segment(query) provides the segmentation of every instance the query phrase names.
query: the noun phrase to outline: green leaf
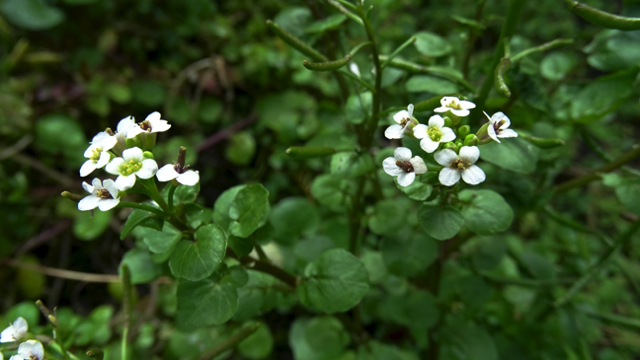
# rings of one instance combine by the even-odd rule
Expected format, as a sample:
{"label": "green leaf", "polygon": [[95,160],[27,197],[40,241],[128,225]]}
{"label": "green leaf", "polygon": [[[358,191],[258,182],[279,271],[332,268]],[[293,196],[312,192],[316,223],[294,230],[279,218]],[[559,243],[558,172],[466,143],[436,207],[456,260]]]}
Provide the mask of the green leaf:
{"label": "green leaf", "polygon": [[396,184],[399,190],[406,194],[411,199],[419,201],[423,201],[427,199],[431,194],[433,188],[431,185],[423,183],[419,181],[415,181],[407,187],[398,185],[396,180]]}
{"label": "green leaf", "polygon": [[267,358],[272,352],[274,345],[274,340],[268,325],[261,325],[254,333],[238,344],[237,349],[240,354],[244,357],[253,360],[258,360]]}
{"label": "green leaf", "polygon": [[218,225],[211,224],[200,227],[194,234],[195,242],[187,240],[180,241],[172,253],[170,258],[169,265],[174,276],[192,281],[197,281],[208,277],[213,273],[224,257],[226,250],[227,242],[225,234]]}
{"label": "green leaf", "polygon": [[499,359],[495,344],[487,331],[482,328],[475,326],[463,325],[465,326],[457,326],[453,329],[450,328],[443,332],[442,337],[444,340],[441,346],[446,359],[465,360],[497,360]]}
{"label": "green leaf", "polygon": [[113,215],[113,211],[93,211],[93,215],[91,211],[83,211],[78,214],[73,225],[73,234],[79,239],[88,241],[96,239],[106,231],[109,225],[109,223]]}
{"label": "green leaf", "polygon": [[[68,165],[80,167],[85,160],[81,155],[87,147],[87,140],[81,127],[76,120],[65,115],[57,114],[52,114],[41,117],[35,124],[35,132],[36,138],[35,145],[40,149],[52,154],[64,154],[69,163]],[[59,141],[59,139],[64,139],[64,141]]]}
{"label": "green leaf", "polygon": [[458,92],[459,90],[458,86],[454,83],[448,80],[439,77],[428,75],[413,75],[405,84],[405,89],[409,92],[418,92],[423,93],[425,92],[437,95],[444,95]]}
{"label": "green leaf", "polygon": [[418,218],[425,232],[430,236],[438,240],[446,240],[451,238],[456,235],[465,223],[464,219],[460,211],[453,207],[448,205],[444,207],[429,205],[425,203],[418,210]]}
{"label": "green leaf", "polygon": [[533,252],[526,252],[519,255],[520,262],[524,265],[527,270],[536,278],[546,280],[554,279],[556,276],[556,272],[554,267],[552,263],[543,256]]}
{"label": "green leaf", "polygon": [[368,273],[360,260],[350,253],[343,249],[330,249],[319,256],[306,266],[302,280],[297,288],[297,292],[303,305],[314,308],[326,313],[344,312],[358,304],[369,288]]}
{"label": "green leaf", "polygon": [[128,251],[123,257],[119,269],[120,273],[121,266],[125,264],[129,267],[131,274],[131,280],[132,284],[146,283],[154,280],[162,274],[162,270],[160,266],[152,261],[150,252],[143,249],[135,248]]}
{"label": "green leaf", "polygon": [[446,55],[451,52],[453,48],[449,42],[445,39],[438,35],[430,32],[420,32],[415,35],[417,39],[415,43],[415,46],[418,51],[423,54],[432,57],[437,57],[441,56]]}
{"label": "green leaf", "polygon": [[296,241],[304,234],[312,232],[317,228],[320,221],[320,216],[316,207],[305,198],[299,197],[293,197],[284,199],[274,206],[269,220],[275,231],[275,238],[279,241],[290,244]]}
{"label": "green leaf", "polygon": [[373,97],[371,92],[367,91],[358,94],[358,93],[350,95],[347,101],[345,112],[347,121],[355,124],[359,124],[363,122],[368,116],[368,111],[371,107]]}
{"label": "green leaf", "polygon": [[462,210],[462,214],[465,220],[465,226],[470,230],[477,234],[484,235],[494,234],[508,229],[512,223],[514,215],[512,210],[508,203],[496,192],[489,190],[464,190],[458,194],[461,201],[466,203]]}
{"label": "green leaf", "polygon": [[381,250],[384,261],[391,273],[401,276],[413,276],[425,270],[438,256],[438,247],[435,240],[421,232],[417,232],[401,231],[396,236],[384,237],[381,247]]}
{"label": "green leaf", "polygon": [[322,205],[336,211],[346,209],[350,202],[350,198],[349,196],[354,186],[352,182],[330,174],[322,174],[314,179],[310,190],[313,197]]}
{"label": "green leaf", "polygon": [[350,341],[350,337],[341,322],[335,318],[330,316],[316,317],[310,319],[304,318],[299,318],[294,321],[289,332],[289,344],[293,352],[295,359],[317,360],[334,359],[341,354]]}
{"label": "green leaf", "polygon": [[566,76],[575,66],[577,64],[577,60],[573,53],[566,51],[561,52],[554,52],[545,56],[540,64],[540,71],[542,76],[549,80],[555,81],[560,80]]}
{"label": "green leaf", "polygon": [[[192,203],[196,200],[198,195],[200,191],[200,182],[192,186],[183,185],[179,185],[176,189],[173,196],[174,206],[180,204],[187,204]],[[163,190],[163,195],[165,195],[165,199],[168,195],[168,186]],[[167,191],[165,194],[165,189]]]}
{"label": "green leaf", "polygon": [[502,139],[501,143],[493,142],[486,144],[481,147],[481,159],[504,169],[513,171],[517,173],[528,174],[536,170],[537,156],[537,150],[533,145],[521,138],[511,138],[509,139]]}
{"label": "green leaf", "polygon": [[346,15],[342,14],[333,14],[323,19],[315,21],[309,25],[305,28],[305,33],[317,35],[329,30],[337,29],[346,19]]}
{"label": "green leaf", "polygon": [[0,11],[8,21],[17,26],[29,30],[44,30],[49,29],[63,22],[65,16],[63,12],[57,8],[49,5],[48,3],[42,0],[4,0],[0,5]]}
{"label": "green leaf", "polygon": [[439,311],[436,305],[436,299],[431,293],[421,290],[411,290],[408,294],[398,295],[391,295],[382,299],[378,309],[379,316],[384,320],[409,327],[413,329],[427,329],[436,324],[439,316]]}
{"label": "green leaf", "polygon": [[229,211],[234,200],[239,191],[247,185],[238,185],[224,191],[216,200],[214,204],[213,213],[213,221],[217,224],[224,229],[228,229],[232,221],[232,220],[229,216]]}
{"label": "green leaf", "polygon": [[278,285],[283,286],[281,282],[270,275],[253,270],[247,270],[248,280],[242,287],[237,288],[238,293],[239,303],[238,309],[233,318],[234,320],[243,321],[259,315],[272,309],[276,303],[276,292],[273,288]]}
{"label": "green leaf", "polygon": [[632,94],[633,84],[638,73],[638,68],[633,68],[627,71],[624,71],[601,77],[585,86],[571,102],[571,107],[570,111],[571,117],[574,121],[582,123],[589,123],[600,119],[609,113],[614,111],[622,105],[629,97]]}
{"label": "green leaf", "polygon": [[150,228],[157,230],[161,230],[163,225],[163,220],[153,213],[144,210],[138,209],[134,209],[129,216],[126,221],[121,231],[120,238],[122,240],[138,226],[142,226]]}
{"label": "green leaf", "polygon": [[252,239],[242,238],[233,235],[229,235],[228,240],[228,245],[234,252],[238,257],[242,257],[250,254],[254,247],[254,243],[250,240]]}
{"label": "green leaf", "polygon": [[147,107],[152,108],[163,104],[166,97],[166,92],[161,83],[155,81],[143,79],[137,79],[139,80],[134,80],[129,84],[132,91],[134,101],[135,101]]}
{"label": "green leaf", "polygon": [[242,131],[231,135],[225,151],[225,157],[234,164],[242,166],[247,165],[252,161],[255,155],[256,147],[256,141],[253,135],[250,132]]}
{"label": "green leaf", "polygon": [[615,192],[620,202],[632,212],[637,215],[640,215],[640,183],[637,178],[622,178],[619,183],[615,185]]}
{"label": "green leaf", "polygon": [[331,174],[340,177],[349,178],[358,177],[376,168],[371,157],[368,153],[344,152],[340,152],[333,155],[331,161]]}
{"label": "green leaf", "polygon": [[372,232],[378,235],[390,235],[396,233],[404,225],[406,225],[406,217],[404,213],[406,203],[400,202],[393,199],[386,199],[388,200],[383,200],[376,203],[374,211],[370,216],[368,220],[368,225]]}
{"label": "green leaf", "polygon": [[194,282],[183,280],[178,284],[177,295],[177,305],[176,322],[179,327],[185,329],[189,329],[213,325],[220,325],[228,321],[236,311],[238,307],[238,298],[236,287],[231,283],[224,281],[226,275],[216,274],[217,276]]}
{"label": "green leaf", "polygon": [[474,237],[466,241],[468,242],[462,246],[463,253],[469,254],[473,267],[477,270],[490,270],[499,265],[506,253],[507,249],[504,239],[499,237]]}
{"label": "green leaf", "polygon": [[232,221],[229,226],[230,233],[239,237],[245,238],[252,234],[258,227],[262,219],[269,207],[269,203],[268,199],[269,193],[261,184],[251,184],[243,188],[238,192],[229,208],[229,217]]}
{"label": "green leaf", "polygon": [[418,360],[419,358],[417,355],[409,351],[390,345],[378,342],[374,339],[366,344],[366,346],[360,346],[358,349],[358,353],[357,360]]}
{"label": "green leaf", "polygon": [[182,233],[170,223],[166,222],[161,232],[153,229],[148,229],[144,232],[143,239],[144,243],[148,246],[150,251],[154,253],[162,254],[172,250],[177,243],[182,239]]}

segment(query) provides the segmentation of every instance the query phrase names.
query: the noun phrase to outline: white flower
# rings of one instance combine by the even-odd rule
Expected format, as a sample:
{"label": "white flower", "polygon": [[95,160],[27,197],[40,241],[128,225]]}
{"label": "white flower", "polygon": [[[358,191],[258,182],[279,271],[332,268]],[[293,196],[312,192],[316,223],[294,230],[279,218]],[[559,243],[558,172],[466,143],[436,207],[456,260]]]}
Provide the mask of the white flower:
{"label": "white flower", "polygon": [[163,132],[167,130],[171,127],[166,120],[162,120],[159,112],[155,111],[147,116],[145,120],[137,126],[131,128],[127,133],[127,138],[133,138],[141,133],[148,132],[148,133]]}
{"label": "white flower", "polygon": [[397,113],[393,117],[394,121],[399,124],[390,125],[385,131],[385,136],[389,139],[399,139],[403,137],[408,127],[412,121],[412,116],[414,108],[414,104],[409,104],[408,110],[403,110]]}
{"label": "white flower", "polygon": [[179,164],[172,165],[168,164],[161,168],[157,171],[156,175],[159,181],[164,182],[170,181],[176,179],[180,184],[185,185],[192,186],[199,182],[199,171],[189,170],[188,171],[187,167],[182,168]]}
{"label": "white flower", "polygon": [[81,211],[91,210],[97,207],[102,211],[106,211],[111,209],[118,205],[120,201],[118,194],[118,190],[113,180],[107,179],[102,183],[99,178],[94,178],[91,185],[85,182],[82,184],[84,189],[92,195],[90,195],[85,197],[78,202],[78,209]]}
{"label": "white flower", "polygon": [[27,333],[28,329],[28,325],[25,319],[19,316],[10,326],[3,330],[0,334],[0,343],[10,342],[17,341]]}
{"label": "white flower", "polygon": [[441,102],[441,107],[434,109],[434,112],[441,113],[445,113],[450,110],[454,115],[462,117],[469,115],[469,109],[472,109],[476,107],[475,104],[469,101],[461,100],[456,97],[443,97],[440,102]]}
{"label": "white flower", "polygon": [[105,148],[109,149],[113,148],[116,144],[118,139],[114,136],[110,135],[105,131],[103,131],[94,136],[91,142],[91,144],[101,143]]}
{"label": "white flower", "polygon": [[434,157],[437,162],[444,167],[439,174],[439,181],[446,186],[452,186],[460,180],[460,176],[467,184],[476,185],[484,181],[486,177],[483,171],[478,166],[474,165],[481,154],[477,146],[463,146],[457,155],[452,149],[445,149],[436,153]]}
{"label": "white flower", "polygon": [[124,145],[127,137],[128,132],[132,129],[139,127],[135,122],[135,118],[131,116],[127,116],[119,121],[116,134],[114,135],[117,141],[118,142]]}
{"label": "white flower", "polygon": [[419,139],[422,139],[420,143],[421,148],[428,153],[432,153],[438,148],[439,144],[452,141],[456,138],[456,136],[452,129],[448,127],[444,127],[444,120],[440,115],[435,115],[430,117],[429,121],[427,126],[423,124],[416,125],[413,130],[414,136]]}
{"label": "white flower", "polygon": [[89,159],[81,166],[80,171],[80,176],[85,177],[90,174],[95,170],[104,167],[109,161],[111,156],[109,150],[115,146],[115,142],[111,141],[107,141],[105,142],[93,142],[87,149],[84,153],[84,157]]}
{"label": "white flower", "polygon": [[494,140],[500,144],[499,138],[505,138],[516,137],[519,135],[513,130],[508,128],[510,125],[510,120],[504,113],[500,112],[495,113],[490,118],[487,113],[483,111],[483,112],[488,119],[490,123],[487,129],[488,135]]}
{"label": "white flower", "polygon": [[107,172],[113,175],[119,175],[115,182],[115,184],[118,190],[125,190],[134,186],[136,180],[136,176],[142,179],[148,179],[154,176],[158,169],[157,163],[151,159],[144,159],[142,150],[137,147],[123,150],[122,157],[115,158],[105,168]]}
{"label": "white flower", "polygon": [[360,73],[358,65],[354,62],[351,62],[349,66],[350,71],[358,77],[360,77]]}
{"label": "white flower", "polygon": [[28,360],[42,360],[44,357],[44,350],[42,345],[39,341],[35,340],[29,340],[19,345],[18,350],[18,355],[22,357],[23,359]]}
{"label": "white flower", "polygon": [[392,176],[398,176],[398,184],[402,186],[408,186],[415,180],[416,174],[424,174],[427,170],[427,166],[421,157],[417,156],[411,158],[412,154],[409,148],[404,147],[400,147],[394,150],[394,157],[388,157],[383,162],[383,168],[386,173]]}

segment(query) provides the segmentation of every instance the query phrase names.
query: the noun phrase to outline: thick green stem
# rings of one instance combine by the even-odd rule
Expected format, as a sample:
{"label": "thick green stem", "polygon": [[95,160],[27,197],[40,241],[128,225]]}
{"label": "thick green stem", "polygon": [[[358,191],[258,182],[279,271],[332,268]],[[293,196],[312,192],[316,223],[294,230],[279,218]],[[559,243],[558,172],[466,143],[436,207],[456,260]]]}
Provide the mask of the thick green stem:
{"label": "thick green stem", "polygon": [[622,166],[628,162],[640,156],[640,144],[636,144],[633,149],[615,159],[609,163],[590,173],[581,177],[565,182],[556,186],[553,190],[557,193],[564,192],[576,187],[580,187],[590,182],[599,178],[602,174],[610,172]]}
{"label": "thick green stem", "polygon": [[121,359],[126,360],[128,351],[128,338],[130,326],[131,314],[131,295],[132,291],[131,276],[129,268],[125,263],[121,269],[122,274],[121,275],[123,287],[123,310],[124,316],[123,331],[121,347]]}
{"label": "thick green stem", "polygon": [[169,189],[167,198],[168,200],[168,212],[171,214],[175,213],[174,212],[174,194],[177,187],[173,183],[169,183],[170,188]]}
{"label": "thick green stem", "polygon": [[374,90],[372,96],[372,110],[371,114],[363,142],[361,146],[364,151],[368,151],[369,148],[373,140],[373,136],[377,127],[379,118],[380,104],[380,92],[381,86],[382,70],[378,52],[370,21],[366,15],[361,2],[359,2],[358,8],[361,17],[364,23],[364,25],[368,38],[371,43],[371,49],[373,58],[375,73],[375,81]]}
{"label": "thick green stem", "polygon": [[[501,31],[500,35],[488,73],[477,98],[475,99],[476,109],[483,109],[489,93],[494,83],[494,78],[493,73],[500,62],[504,54],[504,40],[507,38],[511,38],[515,32],[516,27],[518,23],[524,6],[526,2],[525,0],[510,0],[509,7],[507,11],[507,15]],[[480,115],[480,110],[475,111],[474,119],[477,119]]]}

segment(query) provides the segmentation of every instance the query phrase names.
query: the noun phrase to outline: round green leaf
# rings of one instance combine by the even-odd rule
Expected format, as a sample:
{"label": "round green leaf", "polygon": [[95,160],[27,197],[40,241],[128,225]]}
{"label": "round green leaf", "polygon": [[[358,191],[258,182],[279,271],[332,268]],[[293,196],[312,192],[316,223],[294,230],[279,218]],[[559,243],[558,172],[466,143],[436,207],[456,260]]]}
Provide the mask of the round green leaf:
{"label": "round green leaf", "polygon": [[238,192],[230,206],[228,213],[229,217],[232,221],[229,226],[230,232],[234,235],[240,237],[245,238],[252,234],[258,227],[262,219],[269,207],[269,203],[268,199],[269,193],[261,184],[251,184],[243,188]]}
{"label": "round green leaf", "polygon": [[409,231],[402,231],[398,235],[384,238],[381,248],[382,255],[385,263],[391,273],[401,276],[412,276],[426,269],[438,256],[438,248],[435,240],[421,232],[410,233]]}
{"label": "round green leaf", "polygon": [[451,206],[440,207],[438,206],[423,204],[418,211],[418,218],[425,232],[430,236],[438,240],[446,240],[451,238],[457,234],[464,224],[464,219],[461,213],[455,208]]}
{"label": "round green leaf", "polygon": [[224,229],[227,229],[231,223],[231,219],[229,216],[229,210],[235,198],[239,191],[247,185],[239,185],[228,189],[221,194],[216,200],[214,204],[213,213],[213,221]]}
{"label": "round green leaf", "polygon": [[433,188],[431,185],[423,183],[419,181],[415,181],[408,186],[401,186],[397,184],[398,189],[407,195],[413,200],[422,201],[426,200],[431,194]]}
{"label": "round green leaf", "polygon": [[292,243],[298,239],[302,234],[314,231],[317,227],[320,220],[320,216],[316,207],[305,198],[299,197],[292,197],[284,199],[274,206],[269,220],[275,230],[275,236],[277,240],[286,243]]}
{"label": "round green leaf", "polygon": [[0,5],[0,11],[8,21],[17,26],[29,30],[45,30],[53,27],[61,23],[65,17],[63,12],[57,8],[49,5],[44,0],[4,0]]}
{"label": "round green leaf", "polygon": [[509,205],[498,193],[490,190],[463,190],[459,195],[460,200],[466,203],[462,210],[462,214],[465,220],[465,226],[470,230],[477,234],[484,235],[494,234],[508,229],[512,222],[514,216],[513,211]]}
{"label": "round green leaf", "polygon": [[173,275],[177,277],[193,281],[197,281],[205,278],[211,275],[224,257],[226,250],[227,242],[225,234],[218,225],[210,224],[201,227],[194,233],[195,241],[184,240],[180,241],[172,253],[170,258],[169,265]]}
{"label": "round green leaf", "polygon": [[[158,277],[162,274],[162,270],[160,266],[152,261],[150,252],[143,249],[135,248],[128,251],[123,257],[120,266],[125,264],[129,267],[131,274],[131,283],[136,284],[150,282]],[[121,267],[119,267],[120,272]]]}
{"label": "round green leaf", "polygon": [[315,317],[311,319],[303,318],[296,319],[292,325],[289,335],[289,343],[296,359],[318,360],[329,359],[334,359],[339,356],[350,341],[350,336],[345,330],[341,322],[335,318],[330,316],[323,317]]}
{"label": "round green leaf", "polygon": [[428,32],[420,32],[415,35],[417,39],[416,38],[415,45],[416,49],[421,53],[425,55],[433,57],[437,57],[445,55],[452,51],[452,47],[447,40],[436,34]]}
{"label": "round green leaf", "polygon": [[248,165],[254,157],[256,148],[256,143],[255,139],[251,133],[244,131],[246,132],[238,132],[230,137],[226,148],[225,155],[228,160],[237,165]]}
{"label": "round green leaf", "polygon": [[145,229],[143,237],[143,241],[149,248],[151,252],[160,254],[168,252],[178,243],[182,237],[182,233],[167,221],[164,226],[162,231],[158,231],[154,229]]}
{"label": "round green leaf", "polygon": [[422,93],[425,92],[437,95],[442,95],[459,92],[459,90],[456,84],[448,80],[429,75],[413,75],[405,84],[406,91],[411,92],[418,92]]}
{"label": "round green leaf", "polygon": [[566,74],[574,68],[577,62],[575,56],[569,52],[554,52],[545,56],[540,64],[541,75],[547,79],[555,81],[560,80],[566,76]]}
{"label": "round green leaf", "polygon": [[379,235],[389,235],[398,231],[402,226],[406,224],[406,217],[403,212],[404,208],[404,204],[392,199],[388,199],[377,202],[375,206],[374,213],[368,218],[368,225],[372,232]]}
{"label": "round green leaf", "polygon": [[268,326],[262,324],[254,333],[238,344],[237,349],[242,356],[252,360],[266,359],[271,354],[274,344],[274,340]]}
{"label": "round green leaf", "polygon": [[179,327],[185,329],[189,329],[206,326],[223,324],[231,318],[238,308],[238,298],[236,288],[231,284],[221,282],[221,279],[207,279],[195,282],[180,280],[177,291],[177,308],[176,321]]}
{"label": "round green leaf", "polygon": [[326,313],[343,312],[358,304],[369,288],[368,273],[360,260],[350,253],[343,249],[330,249],[319,256],[305,268],[303,279],[297,288],[297,292],[303,305],[314,308]]}
{"label": "round green leaf", "polygon": [[350,181],[328,174],[322,174],[324,175],[317,176],[313,182],[310,190],[313,197],[321,204],[334,210],[341,210],[346,208],[350,204],[349,197],[350,189],[353,187]]}
{"label": "round green leaf", "polygon": [[519,173],[526,174],[532,173],[536,169],[537,157],[537,151],[533,145],[521,138],[512,138],[510,139],[502,139],[501,143],[493,142],[486,144],[481,147],[481,159],[491,163],[501,168]]}
{"label": "round green leaf", "polygon": [[73,234],[79,239],[88,241],[96,239],[106,231],[113,214],[113,211],[93,211],[93,215],[91,211],[83,211],[78,214],[73,225]]}

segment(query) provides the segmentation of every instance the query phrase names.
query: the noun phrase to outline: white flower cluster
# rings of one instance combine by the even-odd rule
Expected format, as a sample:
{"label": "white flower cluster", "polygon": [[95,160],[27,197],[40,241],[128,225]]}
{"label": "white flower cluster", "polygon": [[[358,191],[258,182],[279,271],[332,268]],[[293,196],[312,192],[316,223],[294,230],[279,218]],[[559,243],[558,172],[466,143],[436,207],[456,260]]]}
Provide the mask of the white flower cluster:
{"label": "white flower cluster", "polygon": [[[27,340],[19,345],[16,355],[11,356],[9,360],[42,360],[44,357],[44,349],[42,344],[36,340]],[[0,333],[0,343],[20,341],[19,340],[27,335],[28,325],[25,319],[19,316],[16,320]],[[0,354],[0,360],[4,357]]]}
{"label": "white flower cluster", "polygon": [[148,115],[142,123],[136,123],[134,118],[130,116],[121,119],[117,126],[117,132],[101,132],[94,136],[83,156],[88,159],[80,169],[80,177],[86,177],[97,169],[104,168],[107,173],[118,176],[115,180],[107,179],[103,181],[95,177],[91,185],[83,181],[83,188],[91,194],[80,200],[77,208],[82,211],[98,208],[102,211],[110,210],[119,204],[121,195],[119,192],[128,190],[134,186],[137,178],[144,179],[149,179],[155,176],[162,182],[174,180],[183,185],[195,185],[200,180],[198,171],[188,170],[186,166],[168,164],[159,169],[151,153],[145,152],[138,146],[128,146],[127,140],[131,139],[129,144],[134,144],[149,148],[155,144],[155,133],[167,131],[171,126],[166,120],[161,119],[161,114],[157,111]]}
{"label": "white flower cluster", "polygon": [[[402,110],[392,117],[397,124],[389,126],[385,131],[385,136],[390,139],[399,139],[407,135],[420,139],[420,146],[426,153],[433,153],[443,144],[449,143],[454,145],[440,150],[434,154],[435,161],[443,167],[439,174],[439,182],[446,186],[453,186],[462,178],[467,184],[476,185],[484,181],[486,177],[484,172],[475,164],[481,155],[478,146],[463,146],[459,140],[457,146],[453,142],[456,138],[456,134],[453,129],[445,126],[445,119],[437,114],[430,117],[427,125],[421,124],[413,116],[414,105],[410,104],[407,110]],[[383,162],[383,168],[386,173],[398,178],[398,185],[407,186],[414,182],[416,175],[427,172],[427,167],[423,159],[418,156],[413,157],[409,148],[401,147],[394,150],[394,157],[388,157]],[[517,137],[517,132],[507,128],[511,125],[509,118],[501,112],[497,113],[490,117],[485,113],[490,122],[486,126],[486,134],[495,141],[500,142],[498,138]],[[433,110],[437,113],[450,113],[456,117],[463,117],[471,114],[469,110],[475,108],[475,104],[455,97],[442,97],[441,106]]]}

